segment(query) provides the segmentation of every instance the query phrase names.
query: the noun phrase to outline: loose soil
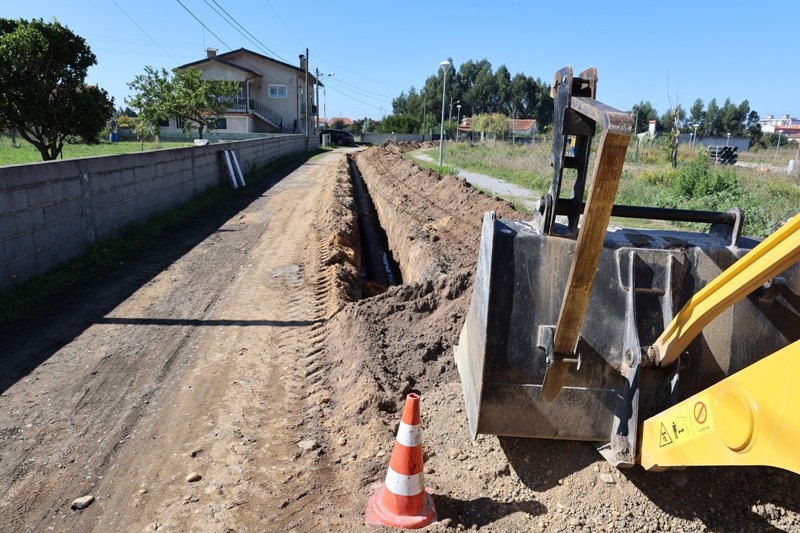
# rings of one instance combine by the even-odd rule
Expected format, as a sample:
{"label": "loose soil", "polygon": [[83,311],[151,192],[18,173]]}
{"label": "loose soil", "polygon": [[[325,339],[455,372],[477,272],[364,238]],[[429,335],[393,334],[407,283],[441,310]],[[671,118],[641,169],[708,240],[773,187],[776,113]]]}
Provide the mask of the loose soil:
{"label": "loose soil", "polygon": [[[0,531],[365,531],[364,513],[371,486],[385,477],[405,395],[412,390],[421,394],[425,479],[433,494],[440,520],[427,530],[530,531],[799,531],[798,476],[770,468],[698,468],[655,474],[636,468],[620,472],[604,462],[591,444],[482,436],[470,440],[453,352],[471,296],[482,217],[489,209],[506,218],[524,218],[510,204],[486,196],[455,177],[443,177],[402,158],[402,151],[416,146],[389,145],[356,151],[337,150],[255,190],[246,191],[235,212],[177,232],[144,256],[106,274],[82,295],[52,302],[52,308],[26,325],[0,333],[3,366],[0,383]],[[347,158],[354,157],[370,193],[405,282],[374,297],[372,285],[362,291],[358,235]],[[96,499],[83,510],[71,509],[72,501],[88,494]]]}

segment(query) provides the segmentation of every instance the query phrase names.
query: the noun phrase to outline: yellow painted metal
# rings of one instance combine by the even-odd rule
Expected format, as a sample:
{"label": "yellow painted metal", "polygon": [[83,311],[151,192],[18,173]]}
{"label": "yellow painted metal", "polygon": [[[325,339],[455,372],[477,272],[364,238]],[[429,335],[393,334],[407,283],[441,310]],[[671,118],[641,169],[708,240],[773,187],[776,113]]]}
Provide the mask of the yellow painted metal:
{"label": "yellow painted metal", "polygon": [[666,366],[672,363],[710,321],[726,309],[781,272],[800,259],[800,214],[798,214],[721,274],[691,298],[652,346],[657,365]]}
{"label": "yellow painted metal", "polygon": [[800,340],[730,376],[705,390],[646,420],[643,429],[640,461],[645,469],[654,470],[678,466],[720,465],[762,465],[778,467],[800,474],[800,415]]}

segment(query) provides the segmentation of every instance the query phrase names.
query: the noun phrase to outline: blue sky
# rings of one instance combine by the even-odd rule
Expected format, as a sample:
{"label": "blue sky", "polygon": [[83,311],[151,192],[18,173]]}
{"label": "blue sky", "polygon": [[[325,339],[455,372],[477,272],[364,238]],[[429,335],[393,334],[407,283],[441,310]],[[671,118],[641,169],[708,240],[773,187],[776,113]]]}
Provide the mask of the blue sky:
{"label": "blue sky", "polygon": [[[762,117],[770,114],[800,116],[800,55],[798,48],[800,2],[765,0],[759,2],[647,1],[538,2],[534,1],[391,2],[240,0],[180,0],[209,30],[204,29],[177,0],[80,0],[30,0],[5,3],[0,17],[57,19],[86,40],[99,60],[89,73],[89,81],[106,89],[119,107],[130,93],[127,84],[147,66],[170,68],[205,57],[205,47],[216,47],[221,52],[244,47],[297,65],[298,55],[309,48],[310,68],[335,75],[324,81],[327,89],[319,95],[329,117],[378,118],[391,112],[391,100],[414,85],[418,91],[444,58],[452,58],[457,68],[463,61],[488,59],[494,70],[504,63],[512,74],[521,73],[550,83],[556,70],[571,64],[577,72],[594,65],[599,71],[598,100],[623,110],[641,101],[650,101],[660,114],[676,102],[688,109],[697,97],[722,104],[727,97],[737,105],[745,98]],[[224,9],[258,41],[253,44],[211,8]]]}

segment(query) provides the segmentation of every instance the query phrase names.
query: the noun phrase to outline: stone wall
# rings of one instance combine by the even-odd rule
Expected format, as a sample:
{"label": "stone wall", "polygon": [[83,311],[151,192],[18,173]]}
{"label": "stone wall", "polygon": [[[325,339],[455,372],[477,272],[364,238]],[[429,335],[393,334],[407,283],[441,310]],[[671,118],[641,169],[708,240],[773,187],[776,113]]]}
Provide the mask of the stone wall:
{"label": "stone wall", "polygon": [[[40,275],[79,255],[100,238],[115,238],[125,226],[144,222],[154,216],[180,206],[211,187],[227,184],[228,180],[222,161],[222,150],[231,148],[236,154],[243,172],[262,166],[279,157],[306,150],[307,138],[301,134],[118,155],[53,161],[0,167],[0,289]],[[311,136],[309,150],[317,149],[317,139]]]}

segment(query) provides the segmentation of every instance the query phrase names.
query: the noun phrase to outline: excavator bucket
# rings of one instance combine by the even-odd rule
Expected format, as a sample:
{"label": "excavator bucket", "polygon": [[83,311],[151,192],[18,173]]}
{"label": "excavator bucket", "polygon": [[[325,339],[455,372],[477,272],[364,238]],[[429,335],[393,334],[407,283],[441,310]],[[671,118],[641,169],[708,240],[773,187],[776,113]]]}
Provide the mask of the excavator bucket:
{"label": "excavator bucket", "polygon": [[[800,267],[795,264],[779,272],[715,318],[671,361],[655,358],[651,347],[689,299],[759,243],[741,236],[742,213],[735,209],[729,212],[694,211],[615,205],[614,200],[631,132],[631,116],[596,101],[597,75],[592,68],[575,77],[568,66],[557,73],[552,87],[555,109],[552,160],[554,175],[549,191],[540,199],[532,221],[501,221],[491,212],[484,216],[476,278],[469,310],[455,351],[471,433],[593,441],[612,465],[629,466],[636,462],[641,422],[800,338]],[[708,232],[676,231],[609,227],[610,216],[704,223]],[[560,198],[564,169],[574,169],[574,184],[571,197]],[[593,135],[600,129],[591,177],[588,172]]]}

